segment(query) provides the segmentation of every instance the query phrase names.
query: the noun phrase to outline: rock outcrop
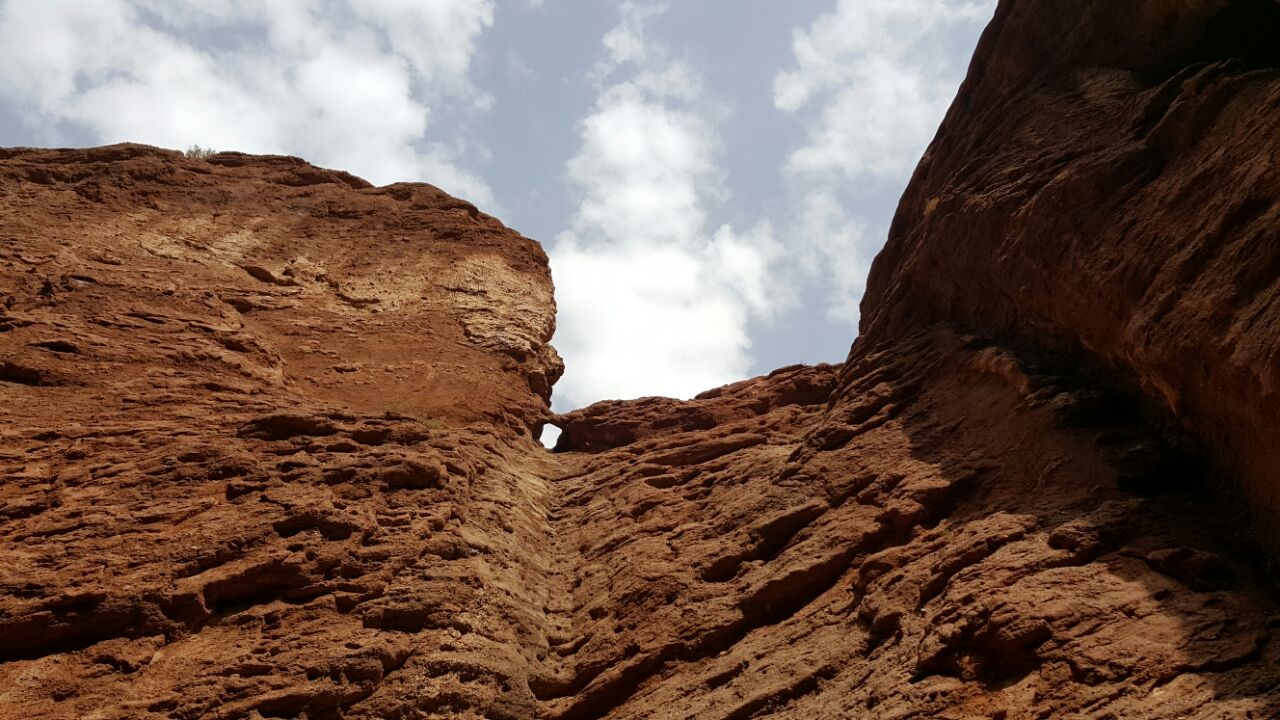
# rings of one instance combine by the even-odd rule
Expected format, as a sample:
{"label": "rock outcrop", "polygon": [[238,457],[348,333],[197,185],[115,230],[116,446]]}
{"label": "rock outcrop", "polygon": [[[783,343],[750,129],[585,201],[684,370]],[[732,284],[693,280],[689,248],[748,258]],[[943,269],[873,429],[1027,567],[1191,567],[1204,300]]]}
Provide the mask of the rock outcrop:
{"label": "rock outcrop", "polygon": [[[135,145],[76,151],[0,150],[0,399],[0,718],[666,718],[740,720],[751,718],[1280,718],[1280,606],[1273,578],[1280,514],[1280,171],[1280,15],[1273,0],[1129,3],[1005,0],[981,43],[968,80],[911,183],[868,284],[862,331],[844,364],[787,368],[685,400],[614,401],[551,417],[546,402],[562,367],[549,345],[555,313],[545,257],[536,244],[429,185],[372,186],[292,159],[220,154],[205,162]],[[555,454],[533,439],[545,421],[563,428]]]}
{"label": "rock outcrop", "polygon": [[550,388],[563,368],[548,342],[555,325],[547,259],[538,245],[429,185],[378,187],[292,159],[222,154],[204,162],[177,153],[130,145],[80,151],[7,150],[0,153],[0,289],[0,407],[0,718],[402,717],[453,707],[486,707],[490,717],[527,718],[525,667],[532,667],[547,536],[541,508],[547,494],[533,437],[546,418]]}
{"label": "rock outcrop", "polygon": [[864,334],[875,341],[900,336],[933,319],[1006,342],[1032,345],[1087,359],[1142,393],[1188,431],[1218,469],[1244,492],[1263,540],[1274,554],[1280,551],[1280,309],[1280,6],[1275,0],[1150,1],[1123,3],[1039,1],[1002,3],[978,50],[968,79],[903,198],[886,247],[873,268],[863,304]]}

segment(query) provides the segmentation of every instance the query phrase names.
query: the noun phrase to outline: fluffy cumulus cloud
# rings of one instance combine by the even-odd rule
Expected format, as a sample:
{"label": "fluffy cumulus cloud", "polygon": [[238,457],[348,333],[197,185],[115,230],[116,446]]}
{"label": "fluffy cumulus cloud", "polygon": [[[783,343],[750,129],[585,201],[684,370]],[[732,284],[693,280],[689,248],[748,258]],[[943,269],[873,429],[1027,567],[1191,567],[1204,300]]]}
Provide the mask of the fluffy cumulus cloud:
{"label": "fluffy cumulus cloud", "polygon": [[195,0],[44,0],[37,2],[0,2],[0,99],[21,111],[23,122],[44,132],[43,142],[58,143],[63,132],[83,132],[98,142],[137,141],[182,149],[192,144],[250,152],[298,154],[316,163],[347,169],[378,183],[425,179],[486,205],[494,201],[487,185],[457,162],[463,147],[430,139],[431,110],[422,97],[440,98],[469,111],[485,109],[489,100],[466,79],[478,36],[493,23],[493,0],[298,0],[294,2],[248,0],[208,3]]}
{"label": "fluffy cumulus cloud", "polygon": [[798,202],[796,227],[803,233],[807,266],[826,275],[830,292],[829,315],[855,321],[866,273],[887,229],[887,217],[872,225],[848,208],[857,193],[876,188],[902,188],[932,138],[963,77],[964,61],[971,47],[954,39],[974,37],[991,15],[995,0],[839,0],[833,10],[793,34],[794,66],[778,74],[774,81],[774,106],[801,119],[807,140],[786,159],[785,178]]}
{"label": "fluffy cumulus cloud", "polygon": [[960,24],[980,26],[990,17],[994,1],[920,0],[840,0],[833,11],[793,34],[794,68],[777,75],[774,85],[776,107],[791,113],[816,106],[817,117],[808,130],[809,142],[791,156],[788,167],[792,172],[836,172],[851,180],[868,177],[896,179],[909,172],[932,137],[964,74],[948,42]]}
{"label": "fluffy cumulus cloud", "polygon": [[603,44],[608,52],[608,66],[612,67],[629,62],[641,62],[647,59],[651,51],[649,42],[646,36],[646,23],[653,18],[666,12],[669,6],[665,3],[628,0],[620,5],[620,22],[603,37]]}
{"label": "fluffy cumulus cloud", "polygon": [[558,236],[551,253],[560,311],[556,343],[570,369],[557,388],[559,406],[570,407],[605,398],[663,395],[685,397],[745,375],[749,362],[748,321],[771,316],[783,298],[773,290],[768,264],[779,249],[767,222],[745,229],[710,222],[709,213],[725,200],[715,106],[707,99],[697,71],[668,58],[664,48],[647,37],[647,24],[664,11],[664,4],[627,2],[620,5],[620,23],[603,37],[606,59],[594,70],[600,91],[591,112],[580,123],[581,146],[566,168],[580,201],[568,229]]}
{"label": "fluffy cumulus cloud", "polygon": [[851,215],[831,188],[819,186],[809,189],[801,201],[794,226],[805,241],[797,256],[807,277],[824,277],[828,300],[828,316],[854,327],[858,319],[858,304],[865,289],[865,282],[874,256],[884,236],[873,236],[863,218]]}

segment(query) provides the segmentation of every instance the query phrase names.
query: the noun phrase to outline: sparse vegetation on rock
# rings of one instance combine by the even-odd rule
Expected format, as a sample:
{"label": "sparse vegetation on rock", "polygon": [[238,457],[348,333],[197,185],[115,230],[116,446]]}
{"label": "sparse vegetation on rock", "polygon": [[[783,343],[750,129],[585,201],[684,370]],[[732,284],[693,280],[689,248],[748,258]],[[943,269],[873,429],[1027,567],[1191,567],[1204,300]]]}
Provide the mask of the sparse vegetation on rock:
{"label": "sparse vegetation on rock", "polygon": [[197,160],[207,160],[217,154],[216,150],[209,148],[203,148],[197,144],[193,144],[183,153],[187,158]]}

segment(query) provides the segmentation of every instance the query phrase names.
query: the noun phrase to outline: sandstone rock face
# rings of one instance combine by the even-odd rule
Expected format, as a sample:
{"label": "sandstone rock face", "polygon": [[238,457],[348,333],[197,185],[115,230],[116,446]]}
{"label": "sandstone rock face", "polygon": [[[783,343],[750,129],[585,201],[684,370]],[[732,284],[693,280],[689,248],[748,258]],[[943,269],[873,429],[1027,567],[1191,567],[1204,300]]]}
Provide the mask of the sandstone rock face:
{"label": "sandstone rock face", "polygon": [[1280,550],[1280,297],[1280,4],[1272,0],[1150,1],[1121,3],[1047,1],[1002,3],[979,48],[969,77],[901,202],[886,248],[874,265],[863,304],[864,334],[876,339],[902,336],[930,319],[943,321],[1006,342],[1046,347],[1089,359],[1144,393],[1196,439],[1230,484],[1242,488],[1263,540],[1274,554]]}
{"label": "sandstone rock face", "polygon": [[540,512],[548,489],[529,467],[543,458],[532,451],[561,363],[548,343],[555,321],[549,273],[542,248],[429,185],[379,187],[291,159],[222,154],[207,163],[139,145],[80,151],[0,151],[0,293],[0,559],[0,717],[402,717],[455,707],[487,707],[490,717],[527,717],[525,668],[533,666],[546,531]]}
{"label": "sandstone rock face", "polygon": [[[552,591],[557,643],[535,686],[550,718],[922,717],[959,718],[1270,718],[1280,711],[1276,601],[1254,565],[1232,545],[1232,519],[1213,513],[1210,496],[1194,486],[1155,495],[1134,491],[1130,480],[1164,473],[1169,450],[1126,396],[1042,357],[1023,356],[937,326],[882,346],[858,345],[837,378],[823,367],[805,371],[807,385],[831,387],[827,402],[759,403],[754,415],[738,414],[741,399],[790,397],[775,385],[795,381],[798,372],[765,378],[680,407],[684,414],[725,418],[706,430],[650,432],[615,448],[565,457],[561,504],[552,519],[561,567]],[[599,448],[613,439],[612,428],[652,412],[652,400],[579,410],[567,421],[581,443]]]}
{"label": "sandstone rock face", "polygon": [[[428,185],[378,187],[292,159],[221,154],[206,162],[136,145],[77,151],[0,150],[0,413],[0,718],[363,718],[615,719],[882,718],[1280,718],[1280,603],[1266,558],[1276,552],[1280,242],[1280,86],[1272,2],[1002,2],[956,103],[907,192],[868,288],[862,332],[842,366],[789,367],[686,400],[610,401],[553,418],[546,403],[561,366],[549,344],[555,313],[545,258],[536,244]],[[548,420],[563,428],[556,454],[543,451],[532,436]]]}

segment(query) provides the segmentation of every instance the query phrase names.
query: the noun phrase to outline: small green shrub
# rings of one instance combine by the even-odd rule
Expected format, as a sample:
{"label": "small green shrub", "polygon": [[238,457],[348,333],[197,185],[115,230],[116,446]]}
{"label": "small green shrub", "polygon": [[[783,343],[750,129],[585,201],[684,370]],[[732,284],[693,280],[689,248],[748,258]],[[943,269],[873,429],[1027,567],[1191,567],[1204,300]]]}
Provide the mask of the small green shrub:
{"label": "small green shrub", "polygon": [[211,148],[203,148],[199,145],[193,144],[185,152],[185,156],[190,159],[199,160],[208,160],[218,152]]}

